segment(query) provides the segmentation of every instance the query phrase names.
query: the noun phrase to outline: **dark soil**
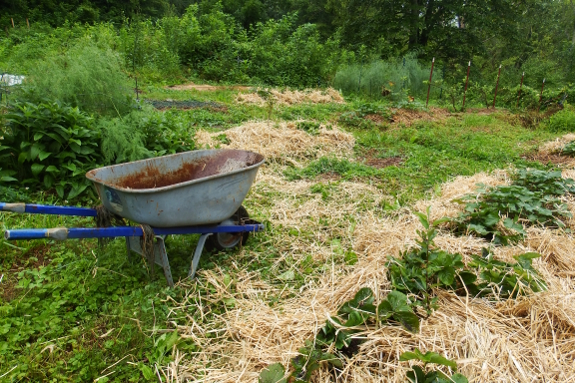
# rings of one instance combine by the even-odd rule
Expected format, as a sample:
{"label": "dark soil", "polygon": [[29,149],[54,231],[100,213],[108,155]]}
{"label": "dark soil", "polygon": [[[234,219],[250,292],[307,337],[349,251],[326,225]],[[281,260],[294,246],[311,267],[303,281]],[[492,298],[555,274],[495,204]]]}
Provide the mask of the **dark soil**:
{"label": "dark soil", "polygon": [[228,110],[224,105],[213,102],[207,102],[192,100],[179,101],[167,100],[145,100],[146,103],[153,105],[155,109],[162,110],[166,110],[174,108],[181,110],[185,110],[207,108],[211,109],[211,110],[224,112]]}

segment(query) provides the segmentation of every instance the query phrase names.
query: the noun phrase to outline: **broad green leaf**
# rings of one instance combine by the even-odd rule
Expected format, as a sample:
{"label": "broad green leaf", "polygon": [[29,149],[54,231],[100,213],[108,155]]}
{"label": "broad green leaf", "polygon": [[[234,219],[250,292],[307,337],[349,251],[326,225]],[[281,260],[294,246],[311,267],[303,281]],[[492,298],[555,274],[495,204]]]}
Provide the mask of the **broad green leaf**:
{"label": "broad green leaf", "polygon": [[393,310],[394,311],[400,311],[407,308],[408,310],[407,301],[407,296],[399,291],[393,290],[388,294],[387,299],[390,303]]}
{"label": "broad green leaf", "polygon": [[9,176],[0,176],[0,181],[3,182],[10,182],[19,181],[16,178]]}
{"label": "broad green leaf", "polygon": [[453,284],[455,280],[455,271],[453,267],[446,267],[438,273],[438,276],[440,280],[444,285],[449,286]]}
{"label": "broad green leaf", "polygon": [[260,374],[258,381],[260,383],[285,383],[288,381],[284,377],[285,373],[285,369],[282,364],[278,363],[270,365],[263,370]]}
{"label": "broad green leaf", "polygon": [[451,377],[451,380],[455,383],[468,383],[468,380],[464,375],[457,373]]}
{"label": "broad green leaf", "polygon": [[419,331],[420,322],[418,317],[413,312],[405,311],[398,311],[400,312],[395,312],[392,316],[393,319],[401,323],[404,328],[411,332],[416,333]]}
{"label": "broad green leaf", "polygon": [[38,156],[38,159],[39,157],[40,161],[43,161],[51,155],[51,153],[50,152],[42,151],[41,151]]}
{"label": "broad green leaf", "polygon": [[140,367],[140,371],[141,371],[143,375],[146,380],[150,380],[154,377],[154,373],[152,369],[149,366],[142,364],[138,367]]}
{"label": "broad green leaf", "polygon": [[426,215],[422,213],[418,212],[414,212],[414,213],[419,219],[422,225],[425,229],[429,229],[429,223]]}
{"label": "broad green leaf", "polygon": [[427,352],[426,355],[430,354],[429,357],[429,362],[431,363],[438,364],[453,368],[453,369],[457,369],[457,365],[455,361],[451,360],[448,359],[434,352]]}
{"label": "broad green leaf", "polygon": [[179,336],[177,330],[174,330],[167,339],[166,342],[166,349],[169,350],[176,344],[179,338]]}
{"label": "broad green leaf", "polygon": [[43,150],[44,146],[39,143],[35,143],[31,146],[30,151],[30,160],[35,160],[38,156]]}
{"label": "broad green leaf", "polygon": [[72,188],[67,198],[71,200],[81,194],[88,186],[87,184],[81,184]]}
{"label": "broad green leaf", "polygon": [[44,169],[45,165],[40,164],[36,163],[34,163],[33,165],[32,163],[31,170],[33,175],[36,176]]}
{"label": "broad green leaf", "polygon": [[57,193],[60,198],[64,198],[64,187],[61,185],[57,185],[55,188]]}
{"label": "broad green leaf", "polygon": [[419,359],[418,355],[414,352],[410,352],[409,351],[402,353],[399,360],[402,361],[407,361],[415,359]]}

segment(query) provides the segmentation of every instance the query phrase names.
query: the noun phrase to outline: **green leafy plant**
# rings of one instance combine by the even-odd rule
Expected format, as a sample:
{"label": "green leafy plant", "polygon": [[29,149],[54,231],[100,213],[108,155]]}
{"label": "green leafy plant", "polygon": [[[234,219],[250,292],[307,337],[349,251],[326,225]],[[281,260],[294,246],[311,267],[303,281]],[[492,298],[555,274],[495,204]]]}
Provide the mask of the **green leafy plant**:
{"label": "green leafy plant", "polygon": [[451,376],[448,376],[443,372],[439,370],[424,371],[428,364],[433,364],[445,366],[457,370],[457,363],[444,357],[435,352],[429,351],[424,354],[417,348],[412,352],[404,352],[400,357],[400,361],[418,360],[424,363],[424,369],[417,365],[413,366],[411,371],[407,371],[407,377],[410,382],[415,383],[468,383],[468,379],[463,374],[456,373]]}
{"label": "green leafy plant", "polygon": [[60,198],[73,199],[86,190],[90,183],[83,175],[102,161],[98,148],[100,136],[98,132],[92,128],[92,119],[77,108],[62,106],[57,103],[15,103],[5,116],[7,128],[0,146],[0,155],[4,168],[2,182],[18,181],[22,185],[35,189],[43,188],[48,189],[54,188]]}
{"label": "green leafy plant", "polygon": [[514,256],[518,263],[513,264],[497,260],[484,248],[482,257],[472,255],[472,262],[469,263],[469,267],[477,270],[482,281],[474,286],[470,283],[466,284],[469,289],[479,295],[493,294],[501,298],[514,298],[521,295],[525,295],[531,292],[539,292],[547,290],[547,285],[542,279],[537,270],[532,267],[532,260],[541,256],[536,253],[527,253]]}
{"label": "green leafy plant", "polygon": [[451,254],[441,250],[436,247],[434,240],[438,233],[438,226],[447,221],[447,218],[429,222],[429,208],[426,214],[416,213],[425,230],[418,230],[419,239],[417,241],[418,246],[401,253],[400,257],[391,257],[387,265],[389,278],[395,290],[409,295],[414,307],[422,307],[428,316],[437,308],[437,298],[433,293],[435,289],[445,289],[454,291],[460,294],[468,294],[479,297],[485,297],[491,295],[499,298],[512,298],[517,296],[546,290],[546,285],[536,270],[532,266],[532,259],[541,256],[535,253],[528,253],[515,256],[517,263],[513,264],[496,260],[488,249],[483,249],[481,256],[472,255],[472,260],[468,265],[464,265],[461,254]]}
{"label": "green leafy plant", "polygon": [[575,141],[572,141],[567,144],[561,149],[561,154],[573,157],[575,157]]}
{"label": "green leafy plant", "polygon": [[575,192],[574,181],[570,179],[563,179],[560,172],[549,172],[533,169],[518,171],[514,176],[514,181],[512,185],[480,189],[480,195],[477,197],[470,195],[454,201],[465,204],[465,211],[452,221],[456,228],[456,232],[462,234],[469,232],[492,241],[493,243],[505,245],[520,240],[525,233],[524,225],[540,225],[550,227],[565,227],[563,220],[572,216],[567,207],[557,197]]}
{"label": "green leafy plant", "polygon": [[424,229],[416,231],[420,237],[417,241],[418,247],[410,249],[400,254],[399,259],[392,256],[386,265],[392,285],[397,290],[407,294],[412,294],[415,298],[415,305],[423,307],[428,316],[437,306],[437,298],[431,296],[431,291],[435,288],[457,289],[459,281],[457,274],[464,270],[465,265],[462,261],[462,256],[458,254],[450,254],[435,247],[434,240],[438,233],[437,227],[447,220],[443,219],[430,223],[428,207],[427,215],[416,213]]}
{"label": "green leafy plant", "polygon": [[318,135],[321,125],[320,123],[311,121],[298,121],[296,125],[297,129],[302,130],[311,135]]}
{"label": "green leafy plant", "polygon": [[[399,323],[410,332],[417,332],[419,328],[419,319],[415,314],[406,295],[397,291],[392,291],[376,306],[373,291],[369,288],[361,288],[352,299],[344,303],[338,311],[336,316],[328,318],[325,325],[321,328],[313,341],[306,341],[305,347],[299,349],[299,355],[291,361],[292,371],[289,376],[294,382],[309,382],[313,372],[319,368],[323,362],[339,368],[343,367],[341,359],[336,355],[341,352],[349,354],[356,352],[359,341],[352,336],[361,331],[367,325],[374,322],[388,324]],[[281,383],[289,381],[285,376],[285,369],[279,364],[269,366],[260,374],[260,383],[275,382]],[[333,346],[337,352],[334,354],[326,351]]]}

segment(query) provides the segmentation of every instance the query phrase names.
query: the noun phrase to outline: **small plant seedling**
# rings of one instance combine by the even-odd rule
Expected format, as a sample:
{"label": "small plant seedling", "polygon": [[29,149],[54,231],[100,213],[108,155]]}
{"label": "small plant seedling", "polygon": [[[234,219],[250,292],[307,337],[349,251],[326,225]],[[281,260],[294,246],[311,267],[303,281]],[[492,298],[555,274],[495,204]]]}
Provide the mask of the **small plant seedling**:
{"label": "small plant seedling", "polygon": [[575,157],[575,141],[571,141],[562,148],[560,152],[561,154],[566,156]]}
{"label": "small plant seedling", "polygon": [[412,366],[412,370],[407,372],[407,377],[410,382],[415,383],[468,383],[468,379],[464,375],[457,373],[454,374],[450,377],[438,369],[425,372],[425,368],[429,364],[433,364],[442,365],[456,370],[457,366],[456,362],[448,359],[434,352],[429,351],[424,354],[417,348],[412,352],[404,352],[400,357],[400,361],[418,360],[424,363],[424,369],[416,365]]}
{"label": "small plant seedling", "polygon": [[320,123],[311,121],[301,121],[296,124],[297,129],[304,131],[309,134],[314,136],[319,134],[319,132],[321,125]]}

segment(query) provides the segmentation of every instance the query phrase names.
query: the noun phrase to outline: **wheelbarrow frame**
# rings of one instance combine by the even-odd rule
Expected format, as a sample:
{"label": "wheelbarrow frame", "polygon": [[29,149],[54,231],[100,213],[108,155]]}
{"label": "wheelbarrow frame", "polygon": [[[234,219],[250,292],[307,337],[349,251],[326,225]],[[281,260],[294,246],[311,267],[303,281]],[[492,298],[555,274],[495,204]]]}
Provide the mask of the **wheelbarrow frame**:
{"label": "wheelbarrow frame", "polygon": [[[154,265],[158,264],[162,268],[169,286],[174,287],[173,279],[165,245],[165,240],[168,235],[201,234],[194,252],[187,278],[194,279],[206,242],[210,235],[216,235],[220,233],[228,233],[237,234],[264,230],[264,225],[259,223],[241,224],[231,225],[227,223],[218,225],[181,227],[153,228],[154,236],[154,246],[153,259],[148,258],[152,276],[154,275]],[[89,228],[67,228],[63,227],[47,229],[9,229],[4,231],[4,239],[10,240],[51,239],[59,240],[89,238],[108,238],[125,237],[128,260],[132,251],[146,257],[141,240],[144,235],[144,229],[140,226],[119,226],[117,227]],[[90,208],[14,203],[0,203],[0,211],[5,211],[17,213],[46,214],[97,217],[97,211]]]}

